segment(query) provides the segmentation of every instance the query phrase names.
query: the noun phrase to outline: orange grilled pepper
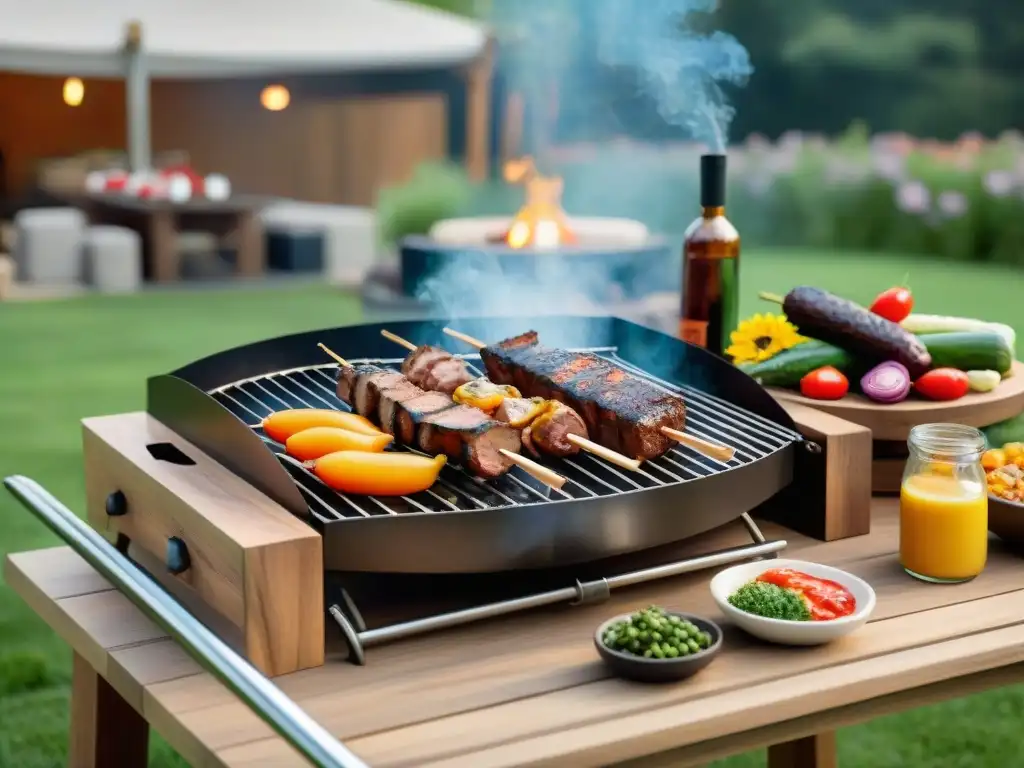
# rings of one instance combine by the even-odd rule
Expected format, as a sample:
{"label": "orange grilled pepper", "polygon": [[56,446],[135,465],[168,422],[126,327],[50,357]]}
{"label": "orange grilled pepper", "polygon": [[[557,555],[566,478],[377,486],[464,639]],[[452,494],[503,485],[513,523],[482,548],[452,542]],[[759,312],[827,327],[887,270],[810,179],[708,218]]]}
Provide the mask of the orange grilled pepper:
{"label": "orange grilled pepper", "polygon": [[347,450],[377,453],[383,451],[393,440],[393,436],[383,433],[375,435],[366,435],[335,427],[314,427],[297,433],[288,438],[285,445],[288,454],[301,461],[311,461],[331,453]]}
{"label": "orange grilled pepper", "polygon": [[486,379],[476,379],[460,386],[453,392],[453,400],[457,403],[478,408],[490,413],[498,408],[506,397],[521,397],[520,392],[514,387],[507,385],[496,385]]}
{"label": "orange grilled pepper", "polygon": [[433,485],[446,462],[446,456],[427,457],[406,453],[371,453],[355,451],[342,451],[325,455],[311,463],[315,475],[332,489],[345,493],[381,496],[404,496],[427,490]]}
{"label": "orange grilled pepper", "polygon": [[314,427],[336,427],[366,435],[375,436],[383,432],[364,417],[343,411],[314,409],[296,409],[276,412],[263,419],[262,426],[265,434],[272,439],[283,444],[293,435]]}

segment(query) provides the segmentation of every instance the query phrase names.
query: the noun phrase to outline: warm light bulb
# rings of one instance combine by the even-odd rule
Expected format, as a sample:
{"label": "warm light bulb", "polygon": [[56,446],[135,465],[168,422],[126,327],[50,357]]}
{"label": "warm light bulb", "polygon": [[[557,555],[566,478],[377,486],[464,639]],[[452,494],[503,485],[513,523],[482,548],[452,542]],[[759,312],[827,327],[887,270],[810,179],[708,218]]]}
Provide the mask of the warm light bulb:
{"label": "warm light bulb", "polygon": [[280,111],[285,109],[290,103],[290,95],[288,89],[281,85],[270,85],[263,89],[260,98],[261,103],[264,108],[271,111]]}
{"label": "warm light bulb", "polygon": [[79,106],[82,102],[84,98],[84,85],[81,79],[74,77],[69,77],[64,82],[62,91],[63,101],[69,106]]}

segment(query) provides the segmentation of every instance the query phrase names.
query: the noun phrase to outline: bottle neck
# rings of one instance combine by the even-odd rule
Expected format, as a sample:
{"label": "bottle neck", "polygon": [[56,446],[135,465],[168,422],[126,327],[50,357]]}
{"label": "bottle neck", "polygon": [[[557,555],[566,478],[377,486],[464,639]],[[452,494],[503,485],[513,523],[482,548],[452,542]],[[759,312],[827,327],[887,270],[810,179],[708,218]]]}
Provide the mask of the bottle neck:
{"label": "bottle neck", "polygon": [[725,206],[704,206],[702,209],[702,218],[709,219],[721,217],[725,216]]}

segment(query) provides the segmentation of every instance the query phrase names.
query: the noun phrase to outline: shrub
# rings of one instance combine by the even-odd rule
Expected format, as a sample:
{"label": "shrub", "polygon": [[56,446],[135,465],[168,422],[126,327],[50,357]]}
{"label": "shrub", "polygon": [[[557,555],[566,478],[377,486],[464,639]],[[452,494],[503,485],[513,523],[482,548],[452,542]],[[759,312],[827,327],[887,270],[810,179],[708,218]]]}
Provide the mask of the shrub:
{"label": "shrub", "polygon": [[[772,144],[755,136],[730,148],[729,214],[740,230],[747,245],[812,247],[929,254],[947,259],[988,261],[1024,265],[1024,136],[1010,132],[994,142],[967,135],[953,145],[919,140],[903,135],[870,136],[863,125],[855,125],[835,141],[792,133]],[[656,231],[676,237],[692,219],[698,206],[698,157],[702,149],[695,145],[645,145],[617,143],[606,147],[564,148],[547,158],[541,169],[565,177],[564,207],[574,215],[624,216],[639,219]],[[426,168],[405,188],[392,191],[387,214],[389,233],[425,232],[436,219],[456,215],[511,214],[522,201],[522,191],[497,181],[472,186],[459,169],[447,166]]]}

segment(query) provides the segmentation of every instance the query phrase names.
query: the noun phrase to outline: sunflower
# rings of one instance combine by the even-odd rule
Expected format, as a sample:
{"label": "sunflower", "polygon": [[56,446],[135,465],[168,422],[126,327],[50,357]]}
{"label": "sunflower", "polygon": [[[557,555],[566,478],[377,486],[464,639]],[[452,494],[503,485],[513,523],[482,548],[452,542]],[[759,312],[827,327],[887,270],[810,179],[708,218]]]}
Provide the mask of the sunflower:
{"label": "sunflower", "polygon": [[762,362],[781,352],[807,340],[798,334],[796,327],[786,319],[784,315],[758,314],[741,322],[737,330],[730,335],[731,344],[726,351],[736,364]]}

